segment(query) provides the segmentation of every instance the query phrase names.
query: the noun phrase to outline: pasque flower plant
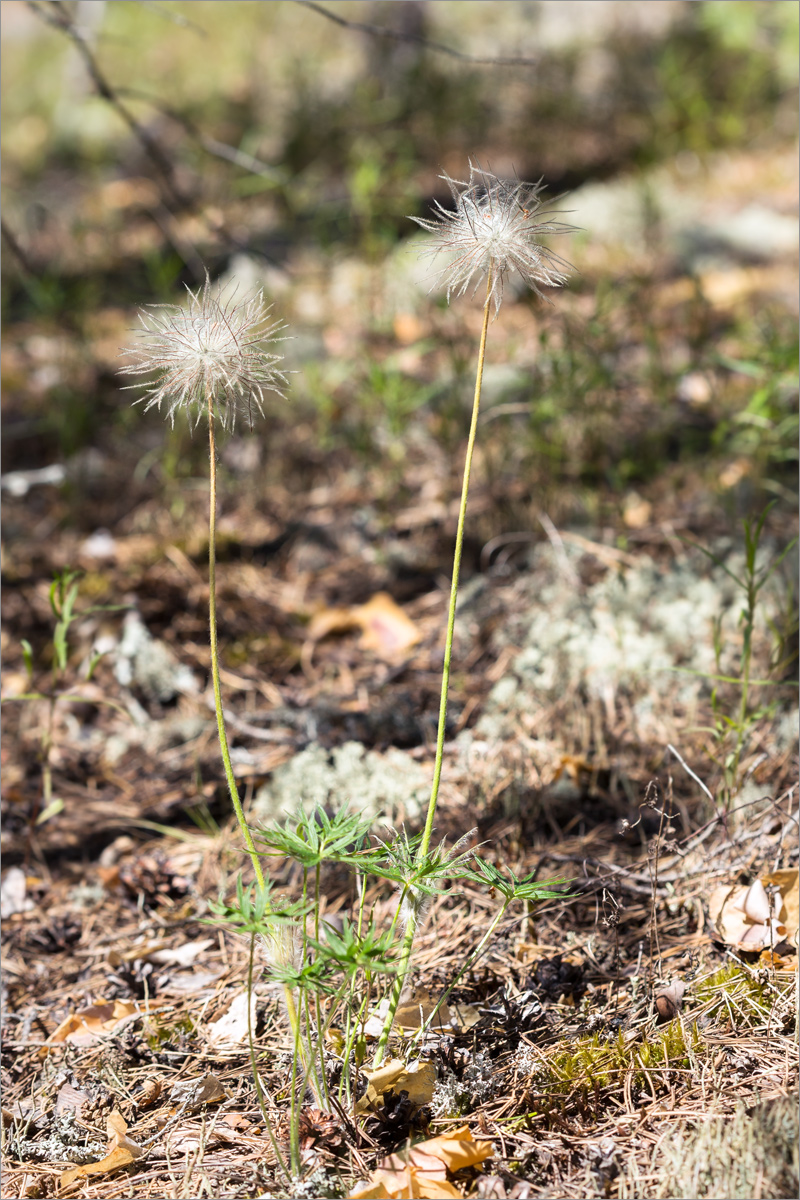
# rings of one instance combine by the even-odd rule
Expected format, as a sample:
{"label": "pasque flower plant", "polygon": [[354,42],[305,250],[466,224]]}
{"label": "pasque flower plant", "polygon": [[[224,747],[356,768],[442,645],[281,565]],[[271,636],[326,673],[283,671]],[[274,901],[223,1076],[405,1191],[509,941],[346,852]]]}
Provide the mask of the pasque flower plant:
{"label": "pasque flower plant", "polygon": [[[240,799],[232,765],[221,694],[216,605],[216,512],[217,506],[216,425],[233,430],[237,415],[242,414],[252,427],[254,412],[264,413],[265,392],[282,394],[288,378],[278,367],[281,357],[270,350],[284,326],[278,322],[270,322],[261,292],[249,293],[237,301],[236,293],[215,294],[209,276],[199,292],[188,291],[187,305],[154,305],[140,313],[141,327],[134,345],[123,352],[130,358],[124,370],[129,374],[145,376],[144,410],[165,405],[171,423],[182,409],[194,427],[207,418],[209,442],[209,623],[212,678],[220,750],[231,802],[251,861],[264,911],[269,911],[268,887]],[[296,1045],[299,1045],[300,1023],[291,986],[284,987],[285,1002]]]}
{"label": "pasque flower plant", "polygon": [[[566,283],[569,265],[541,241],[542,236],[570,232],[574,227],[550,219],[551,214],[540,200],[541,184],[504,180],[471,162],[467,182],[459,182],[445,174],[441,176],[450,189],[454,205],[452,211],[435,202],[435,218],[410,218],[433,236],[433,242],[422,253],[437,260],[447,259],[434,278],[446,285],[448,300],[485,285],[485,296],[470,428],[466,452],[456,536],[447,623],[433,780],[424,830],[417,851],[417,863],[421,865],[429,854],[442,771],[453,639],[470,476],[477,432],[488,327],[492,310],[499,315],[506,282],[514,273],[539,296],[545,298],[540,286],[558,287]],[[376,1066],[383,1061],[411,955],[417,922],[412,919],[406,925],[400,966],[376,1054]]]}

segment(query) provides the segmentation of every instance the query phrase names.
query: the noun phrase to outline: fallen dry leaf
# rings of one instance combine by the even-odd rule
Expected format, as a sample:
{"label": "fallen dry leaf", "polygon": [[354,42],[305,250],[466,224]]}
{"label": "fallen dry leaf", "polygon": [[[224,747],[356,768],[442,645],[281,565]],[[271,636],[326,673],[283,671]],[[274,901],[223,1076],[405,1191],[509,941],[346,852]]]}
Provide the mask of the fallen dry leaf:
{"label": "fallen dry leaf", "polygon": [[170,1099],[173,1104],[190,1111],[204,1104],[216,1103],[228,1098],[228,1094],[221,1082],[213,1073],[207,1073],[199,1078],[176,1083],[171,1090]]}
{"label": "fallen dry leaf", "polygon": [[662,1019],[671,1020],[677,1015],[681,1008],[686,986],[682,980],[675,980],[661,986],[656,991],[655,1003],[659,1015]]}
{"label": "fallen dry leaf", "polygon": [[378,1102],[383,1095],[391,1092],[397,1095],[402,1091],[406,1092],[410,1101],[421,1106],[429,1103],[432,1099],[437,1077],[436,1065],[432,1062],[415,1062],[407,1064],[402,1060],[393,1059],[376,1070],[366,1074],[368,1085],[366,1093],[358,1102],[356,1108],[357,1112],[362,1112]]}
{"label": "fallen dry leaf", "polygon": [[493,1144],[488,1140],[476,1141],[470,1132],[467,1125],[450,1130],[444,1134],[420,1144],[410,1150],[411,1161],[417,1149],[442,1160],[450,1171],[455,1172],[466,1167],[477,1165],[494,1154]]}
{"label": "fallen dry leaf", "polygon": [[[400,998],[394,1021],[395,1026],[405,1029],[419,1029],[433,1011],[441,994],[440,990],[435,992],[422,986],[414,988],[406,988]],[[443,1003],[436,1014],[435,1023],[437,1028],[451,1026],[451,1014],[447,1004]]]}
{"label": "fallen dry leaf", "polygon": [[137,1094],[137,1107],[140,1109],[151,1107],[160,1097],[162,1090],[162,1085],[161,1081],[155,1078],[149,1078],[144,1080],[140,1086],[140,1090]]}
{"label": "fallen dry leaf", "polygon": [[320,609],[311,619],[308,629],[308,637],[313,643],[333,633],[343,633],[359,629],[362,635],[360,641],[361,648],[373,652],[380,657],[391,660],[403,657],[421,638],[420,630],[387,593],[379,592],[363,605]]}
{"label": "fallen dry leaf", "polygon": [[[714,890],[709,899],[709,912],[717,938],[727,944],[746,951],[759,951],[770,948],[786,938],[796,944],[798,925],[798,869],[777,872],[746,886],[721,885]],[[771,900],[767,890],[767,886],[777,889]]]}
{"label": "fallen dry leaf", "polygon": [[109,1139],[106,1156],[98,1162],[81,1165],[63,1172],[60,1178],[60,1188],[63,1189],[79,1179],[100,1174],[109,1174],[132,1164],[145,1153],[144,1149],[127,1137],[127,1125],[120,1113],[116,1110],[107,1117],[107,1132]]}
{"label": "fallen dry leaf", "polygon": [[170,949],[160,949],[150,952],[147,956],[150,961],[165,965],[183,967],[191,966],[194,962],[203,952],[216,943],[215,939],[203,939],[185,943],[178,947]]}
{"label": "fallen dry leaf", "polygon": [[766,885],[773,885],[778,887],[782,902],[782,907],[778,915],[786,930],[785,938],[796,947],[798,939],[798,927],[800,923],[800,872],[798,868],[773,872],[765,878]]}
{"label": "fallen dry leaf", "polygon": [[55,1109],[56,1116],[64,1117],[68,1115],[75,1116],[80,1113],[81,1108],[90,1100],[89,1093],[77,1089],[67,1082],[62,1085],[56,1098]]}
{"label": "fallen dry leaf", "polygon": [[[216,1048],[239,1045],[248,1038],[248,1003],[247,990],[237,993],[225,1014],[208,1026],[207,1035],[209,1045]],[[250,993],[250,1020],[254,1029],[256,1018],[256,993]]]}
{"label": "fallen dry leaf", "polygon": [[112,1003],[91,1005],[79,1010],[65,1019],[48,1039],[48,1044],[63,1042],[74,1045],[90,1046],[100,1043],[132,1017],[139,1015],[135,1002],[116,1000]]}
{"label": "fallen dry leaf", "polygon": [[461,1194],[447,1178],[447,1172],[455,1172],[465,1167],[478,1165],[494,1154],[491,1142],[476,1142],[466,1125],[438,1137],[419,1143],[404,1154],[394,1154],[381,1162],[369,1181],[358,1185],[351,1191],[349,1200],[397,1200],[402,1197],[417,1197],[423,1200],[438,1200],[442,1198],[455,1198],[460,1200]]}

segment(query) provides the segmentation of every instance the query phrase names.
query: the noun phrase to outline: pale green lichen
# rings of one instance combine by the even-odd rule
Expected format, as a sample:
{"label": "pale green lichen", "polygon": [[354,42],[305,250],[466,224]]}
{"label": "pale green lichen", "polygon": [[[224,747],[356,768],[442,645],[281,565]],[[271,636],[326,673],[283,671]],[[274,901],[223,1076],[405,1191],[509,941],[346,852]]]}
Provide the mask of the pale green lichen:
{"label": "pale green lichen", "polygon": [[254,819],[261,822],[280,820],[302,807],[306,812],[317,806],[339,809],[350,805],[365,815],[395,820],[398,816],[412,820],[418,818],[430,792],[430,774],[400,749],[391,748],[383,754],[368,750],[360,743],[348,742],[329,752],[318,744],[311,745],[275,771],[271,780],[260,789],[254,800],[252,814]]}
{"label": "pale green lichen", "polygon": [[709,1115],[693,1132],[684,1127],[663,1145],[657,1167],[661,1182],[655,1196],[662,1200],[748,1200],[756,1195],[769,1200],[790,1200],[798,1195],[800,1184],[798,1154],[798,1098],[797,1094],[757,1104],[750,1112],[740,1101],[734,1115]]}

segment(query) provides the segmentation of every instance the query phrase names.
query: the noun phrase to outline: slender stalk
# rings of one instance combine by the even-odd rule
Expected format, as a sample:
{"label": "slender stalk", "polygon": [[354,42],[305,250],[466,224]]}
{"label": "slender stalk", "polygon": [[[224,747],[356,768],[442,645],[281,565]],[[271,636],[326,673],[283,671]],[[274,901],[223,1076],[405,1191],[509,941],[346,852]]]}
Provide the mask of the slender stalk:
{"label": "slender stalk", "polygon": [[[259,889],[263,892],[266,888],[265,880],[259,857],[242,806],[232,766],[222,703],[219,663],[216,608],[216,533],[217,477],[216,464],[215,419],[212,394],[210,389],[207,396],[208,410],[210,478],[209,497],[209,629],[213,687],[220,749],[231,800],[247,851],[250,856]],[[285,986],[284,992],[287,1014],[296,1044],[300,1037],[300,1022],[291,988]]]}
{"label": "slender stalk", "polygon": [[417,861],[424,859],[429,849],[442,772],[443,756],[453,641],[464,533],[471,469],[478,424],[488,325],[490,316],[492,271],[488,277],[476,376],[471,422],[466,453],[455,547],[444,657],[433,783],[423,835],[417,854]]}
{"label": "slender stalk", "polygon": [[231,800],[244,841],[252,862],[256,879],[260,890],[265,891],[265,881],[260,861],[242,807],[232,766],[221,697],[216,610],[216,508],[217,486],[215,432],[215,419],[212,394],[208,392],[208,416],[210,472],[209,527],[209,621],[212,674],[219,743]]}
{"label": "slender stalk", "polygon": [[[472,462],[477,432],[485,354],[491,303],[493,272],[489,271],[487,278],[487,289],[484,307],[470,429],[468,438],[457,527],[444,656],[433,782],[423,834],[415,861],[422,862],[429,850],[442,772],[453,641],[465,522]],[[379,1041],[375,1059],[376,1068],[382,1063],[407,972],[416,930],[416,920],[410,919],[402,944],[400,969],[391,993],[389,1008]]]}

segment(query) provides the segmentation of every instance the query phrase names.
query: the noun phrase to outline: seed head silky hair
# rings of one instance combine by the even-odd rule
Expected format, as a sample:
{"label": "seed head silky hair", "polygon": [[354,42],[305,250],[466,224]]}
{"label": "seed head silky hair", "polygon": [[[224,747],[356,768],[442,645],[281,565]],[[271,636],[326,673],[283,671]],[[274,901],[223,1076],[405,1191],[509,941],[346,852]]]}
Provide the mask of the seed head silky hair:
{"label": "seed head silky hair", "polygon": [[434,259],[448,253],[451,259],[434,277],[446,285],[448,302],[452,295],[461,296],[471,287],[473,294],[484,279],[488,280],[488,289],[496,316],[499,312],[506,278],[514,273],[541,298],[545,298],[538,285],[553,287],[565,284],[570,265],[541,242],[543,236],[571,232],[574,227],[548,219],[550,214],[540,199],[541,185],[516,180],[506,181],[470,162],[469,181],[460,183],[446,174],[439,176],[448,184],[455,206],[451,211],[435,201],[436,219],[413,217],[414,221],[433,236],[434,242],[421,253]]}
{"label": "seed head silky hair", "polygon": [[128,352],[134,363],[126,368],[127,373],[151,377],[141,401],[147,409],[165,406],[172,425],[177,411],[184,409],[195,427],[208,411],[208,401],[211,396],[215,418],[224,429],[233,429],[238,412],[244,415],[252,429],[254,410],[264,416],[265,392],[283,393],[287,383],[286,375],[276,367],[282,358],[266,349],[277,340],[284,327],[280,322],[270,323],[261,292],[249,293],[237,302],[235,291],[226,296],[215,296],[208,275],[201,291],[188,291],[187,305],[152,305],[141,311],[137,340]]}

